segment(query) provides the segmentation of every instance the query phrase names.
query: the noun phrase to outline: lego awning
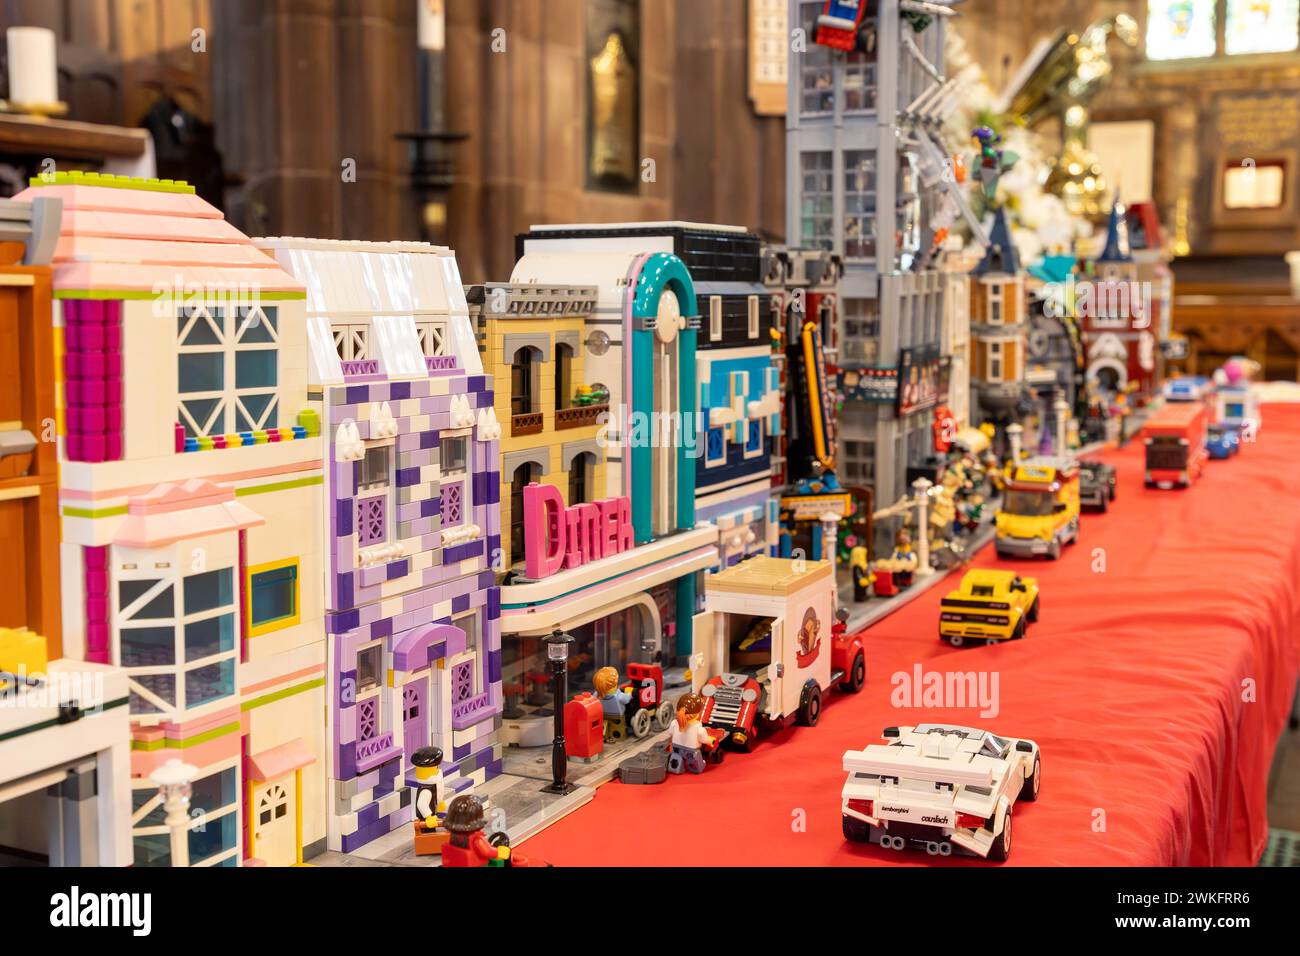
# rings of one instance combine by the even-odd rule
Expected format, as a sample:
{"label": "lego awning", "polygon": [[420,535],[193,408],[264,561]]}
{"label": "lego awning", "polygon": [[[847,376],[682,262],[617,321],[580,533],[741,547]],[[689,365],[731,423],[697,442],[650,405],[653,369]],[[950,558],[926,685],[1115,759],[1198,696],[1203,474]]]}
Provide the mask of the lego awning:
{"label": "lego awning", "polygon": [[290,772],[298,770],[315,762],[316,758],[301,738],[295,738],[287,743],[251,756],[249,760],[249,776],[254,783],[263,783],[274,779]]}
{"label": "lego awning", "polygon": [[128,516],[113,538],[113,545],[142,548],[160,548],[185,540],[218,533],[235,532],[264,524],[265,518],[235,500],[233,489],[223,488],[205,480],[194,479],[180,484],[168,483],[157,486],[145,495],[133,497],[128,501]]}

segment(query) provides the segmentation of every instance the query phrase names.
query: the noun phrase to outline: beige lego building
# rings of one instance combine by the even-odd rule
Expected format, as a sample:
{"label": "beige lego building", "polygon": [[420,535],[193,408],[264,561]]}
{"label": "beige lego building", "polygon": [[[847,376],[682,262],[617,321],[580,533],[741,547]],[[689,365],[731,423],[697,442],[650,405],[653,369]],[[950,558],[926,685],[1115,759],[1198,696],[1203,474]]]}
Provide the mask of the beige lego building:
{"label": "beige lego building", "polygon": [[609,410],[608,399],[600,400],[598,394],[612,384],[588,381],[583,359],[589,348],[602,349],[601,341],[587,342],[587,321],[596,308],[597,288],[522,284],[494,284],[469,289],[470,312],[478,338],[485,373],[492,377],[497,419],[502,423],[500,497],[502,529],[501,554],[494,567],[503,574],[523,562],[523,489],[531,482],[553,485],[562,492],[567,506],[606,497],[606,456],[600,436]]}

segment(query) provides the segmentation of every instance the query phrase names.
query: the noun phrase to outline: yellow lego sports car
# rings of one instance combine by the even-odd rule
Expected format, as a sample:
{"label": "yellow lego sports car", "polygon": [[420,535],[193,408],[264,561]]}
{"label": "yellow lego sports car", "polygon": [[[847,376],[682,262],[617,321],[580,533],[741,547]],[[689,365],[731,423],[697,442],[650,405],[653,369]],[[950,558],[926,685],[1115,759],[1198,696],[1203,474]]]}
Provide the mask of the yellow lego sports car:
{"label": "yellow lego sports car", "polygon": [[1039,618],[1039,589],[1036,579],[1021,576],[1011,571],[975,569],[964,576],[958,589],[952,591],[941,601],[939,630],[940,638],[955,647],[976,643],[991,643],[1022,638],[1028,625]]}

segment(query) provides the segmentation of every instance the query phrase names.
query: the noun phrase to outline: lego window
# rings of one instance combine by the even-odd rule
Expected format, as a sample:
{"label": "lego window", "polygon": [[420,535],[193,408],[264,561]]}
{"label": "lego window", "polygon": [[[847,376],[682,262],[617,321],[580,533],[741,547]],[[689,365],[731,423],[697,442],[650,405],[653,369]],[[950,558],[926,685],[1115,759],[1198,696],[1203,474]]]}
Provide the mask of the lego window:
{"label": "lego window", "polygon": [[986,301],[986,323],[993,325],[1000,325],[1004,323],[1004,287],[998,283],[989,283],[986,288],[987,292]]}
{"label": "lego window", "polygon": [[512,359],[511,370],[511,416],[530,415],[539,411],[540,388],[539,373],[542,355],[538,348],[524,347],[517,350]]}
{"label": "lego window", "polygon": [[446,474],[466,471],[468,459],[468,439],[464,436],[442,437],[440,444],[441,473]]}
{"label": "lego window", "polygon": [[727,457],[725,429],[719,427],[707,429],[705,441],[706,467],[715,467],[725,465]]}
{"label": "lego window", "polygon": [[834,107],[834,61],[830,48],[813,42],[817,32],[817,22],[824,6],[824,0],[804,0],[799,11],[799,23],[805,38],[805,50],[798,54],[798,78],[800,86],[800,110],[803,115],[810,115],[832,112]]}
{"label": "lego window", "polygon": [[464,497],[465,482],[444,483],[441,487],[441,507],[442,529],[456,527],[464,523],[466,519],[466,511]]}
{"label": "lego window", "polygon": [[556,379],[555,383],[556,405],[557,410],[572,407],[574,395],[573,369],[574,351],[571,346],[562,343],[555,346],[555,371]]}
{"label": "lego window", "polygon": [[709,301],[710,315],[710,327],[709,335],[710,341],[719,341],[723,335],[723,302],[721,296],[711,296]]}
{"label": "lego window", "polygon": [[419,342],[423,354],[427,357],[442,356],[448,354],[446,342],[446,324],[439,322],[418,322],[417,327]]}
{"label": "lego window", "polygon": [[568,505],[571,506],[582,503],[590,503],[592,499],[592,474],[595,463],[595,456],[586,452],[576,455],[572,460],[569,473],[569,489]]}
{"label": "lego window", "polygon": [[391,486],[392,444],[368,446],[359,468],[358,491],[370,491]]}
{"label": "lego window", "polygon": [[344,361],[352,361],[363,360],[369,357],[368,348],[369,326],[333,326],[332,330],[336,351],[340,359]]}
{"label": "lego window", "polygon": [[853,112],[873,110],[876,106],[877,73],[874,27],[865,33],[869,41],[869,49],[865,51],[858,50],[845,54],[843,58],[842,100],[844,112]]}
{"label": "lego window", "polygon": [[744,457],[747,459],[761,456],[764,449],[764,434],[763,421],[759,419],[747,421],[747,434],[744,449]]}
{"label": "lego window", "polygon": [[1146,57],[1152,60],[1172,60],[1213,56],[1217,49],[1216,26],[1216,12],[1217,0],[1147,0]]}
{"label": "lego window", "polygon": [[1299,38],[1298,29],[1300,25],[1300,2],[1296,0],[1227,0],[1226,10],[1225,51],[1227,55],[1286,52],[1296,50]]}
{"label": "lego window", "polygon": [[387,506],[387,495],[382,494],[355,499],[355,524],[358,548],[386,543],[388,537]]}
{"label": "lego window", "polygon": [[357,659],[357,691],[366,691],[380,686],[383,676],[383,646],[379,642],[358,650]]}
{"label": "lego window", "polygon": [[993,383],[999,383],[1003,381],[1003,343],[995,341],[988,344],[988,380]]}
{"label": "lego window", "polygon": [[[200,777],[191,784],[190,813],[201,812],[204,826],[190,831],[189,843],[190,866],[218,865],[223,861],[234,862],[238,843],[237,768],[229,766]],[[132,790],[132,832],[134,851],[133,864],[138,867],[171,867],[170,831],[165,822],[165,813],[158,787],[144,780]]]}
{"label": "lego window", "polygon": [[247,581],[249,635],[256,636],[295,625],[300,621],[299,602],[300,596],[298,559],[292,559],[248,568]]}
{"label": "lego window", "polygon": [[834,160],[831,151],[817,151],[801,153],[801,198],[800,202],[801,240],[803,245],[831,251],[834,247]]}
{"label": "lego window", "polygon": [[178,314],[178,419],[188,437],[212,436],[269,429],[278,426],[278,317],[276,308],[242,307],[232,311],[215,307],[195,306],[182,308]]}
{"label": "lego window", "polygon": [[758,339],[760,332],[760,298],[756,296],[749,296],[747,300],[748,314],[748,337],[751,339]]}
{"label": "lego window", "polygon": [[192,708],[233,695],[236,646],[236,604],[233,567],[187,575],[179,583],[167,578],[125,578],[117,581],[117,663],[127,671],[132,714],[160,714]]}
{"label": "lego window", "polygon": [[874,259],[876,254],[876,161],[873,153],[868,150],[847,150],[844,155],[844,255],[846,259],[861,260]]}

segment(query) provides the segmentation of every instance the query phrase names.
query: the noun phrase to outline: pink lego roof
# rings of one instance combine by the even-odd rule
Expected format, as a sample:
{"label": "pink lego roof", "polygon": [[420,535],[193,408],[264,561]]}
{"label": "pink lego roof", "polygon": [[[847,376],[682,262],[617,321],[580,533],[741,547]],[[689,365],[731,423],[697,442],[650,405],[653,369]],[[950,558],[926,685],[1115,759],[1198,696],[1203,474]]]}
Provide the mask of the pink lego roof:
{"label": "pink lego roof", "polygon": [[264,524],[264,518],[235,500],[234,491],[200,479],[193,479],[180,484],[169,483],[160,484],[146,494],[129,498],[128,515],[113,539],[114,545],[144,548],[155,548],[206,535],[237,531]]}
{"label": "pink lego roof", "polygon": [[100,297],[153,297],[162,283],[178,296],[197,286],[227,292],[247,290],[247,294],[304,295],[304,287],[225,219],[219,210],[192,193],[61,183],[31,186],[17,197],[28,201],[36,196],[55,197],[63,200],[63,218],[53,263],[55,293],[95,293]]}

